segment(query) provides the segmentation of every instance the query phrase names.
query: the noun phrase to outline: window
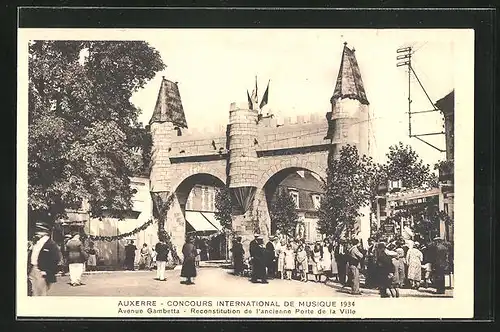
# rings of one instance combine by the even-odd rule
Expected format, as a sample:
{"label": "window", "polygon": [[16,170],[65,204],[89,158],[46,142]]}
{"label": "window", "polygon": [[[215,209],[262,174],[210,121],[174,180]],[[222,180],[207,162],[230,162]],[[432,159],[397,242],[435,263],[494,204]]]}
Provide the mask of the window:
{"label": "window", "polygon": [[297,210],[299,207],[299,193],[296,191],[292,189],[289,189],[289,192],[290,196],[294,202],[296,206]]}
{"label": "window", "polygon": [[201,206],[201,210],[204,211],[209,211],[210,201],[209,188],[206,186],[202,186],[201,189],[202,202]]}
{"label": "window", "polygon": [[193,191],[192,189],[188,196],[186,203],[185,209],[188,210],[192,210],[192,206],[194,193],[194,189]]}
{"label": "window", "polygon": [[312,195],[313,205],[315,209],[319,209],[321,204],[321,196],[318,194],[314,194]]}

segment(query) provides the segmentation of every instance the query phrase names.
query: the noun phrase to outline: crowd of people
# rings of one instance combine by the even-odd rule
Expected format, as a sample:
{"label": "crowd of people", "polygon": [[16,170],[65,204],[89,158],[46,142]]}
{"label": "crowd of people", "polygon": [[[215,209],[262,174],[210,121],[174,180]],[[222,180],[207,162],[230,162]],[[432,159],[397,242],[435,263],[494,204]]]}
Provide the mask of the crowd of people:
{"label": "crowd of people", "polygon": [[[99,251],[91,240],[85,243],[78,231],[67,235],[61,246],[54,242],[50,235],[50,225],[43,223],[36,223],[34,237],[28,242],[28,260],[27,264],[28,286],[28,296],[46,296],[52,284],[56,282],[59,274],[64,275],[69,273],[70,285],[74,287],[84,285],[82,278],[84,271],[96,271],[99,258]],[[151,249],[145,243],[139,251],[139,269],[156,270],[156,281],[166,281],[165,272],[168,261],[175,265],[181,261],[166,243],[164,239],[160,239],[158,243]],[[182,266],[180,276],[186,279],[180,283],[190,285],[195,283],[192,279],[196,277],[200,251],[194,244],[194,237],[188,237],[182,248]],[[132,239],[125,247],[125,255],[124,266],[126,270],[134,270],[137,248]]]}
{"label": "crowd of people", "polygon": [[311,244],[302,239],[285,239],[274,236],[269,238],[268,242],[264,244],[263,236],[256,234],[249,246],[249,257],[245,260],[245,251],[241,242],[242,238],[238,237],[233,241],[232,252],[235,275],[249,276],[252,282],[268,283],[269,279],[277,278],[305,282],[325,282],[332,281],[351,288],[351,294],[361,294],[360,287],[361,276],[364,276],[364,284],[366,288],[379,289],[381,297],[399,297],[399,288],[410,288],[414,289],[434,287],[437,294],[445,294],[445,274],[452,272],[452,251],[448,242],[438,238],[425,245],[415,241],[399,238],[369,239],[366,246],[358,239],[344,239],[334,240],[330,238]]}

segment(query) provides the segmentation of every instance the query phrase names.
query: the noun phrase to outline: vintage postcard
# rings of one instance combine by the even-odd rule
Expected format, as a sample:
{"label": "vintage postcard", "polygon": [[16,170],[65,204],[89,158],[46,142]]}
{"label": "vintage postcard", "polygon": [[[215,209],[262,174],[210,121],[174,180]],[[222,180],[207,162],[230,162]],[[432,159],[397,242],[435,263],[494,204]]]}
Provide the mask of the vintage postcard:
{"label": "vintage postcard", "polygon": [[17,317],[213,318],[316,319],[375,318],[471,318],[473,314],[473,200],[474,30],[458,29],[18,29]]}

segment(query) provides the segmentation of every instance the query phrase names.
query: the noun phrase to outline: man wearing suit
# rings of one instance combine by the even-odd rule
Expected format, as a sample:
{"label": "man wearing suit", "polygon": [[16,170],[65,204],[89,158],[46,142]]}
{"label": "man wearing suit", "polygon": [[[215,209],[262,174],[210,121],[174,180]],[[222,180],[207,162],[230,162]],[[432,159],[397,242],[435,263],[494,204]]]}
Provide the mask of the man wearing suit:
{"label": "man wearing suit", "polygon": [[252,272],[252,281],[256,281],[257,277],[256,275],[257,271],[256,264],[256,260],[259,255],[259,246],[258,241],[259,235],[255,233],[254,237],[254,241],[253,239],[249,244],[249,252],[251,260]]}
{"label": "man wearing suit", "polygon": [[165,274],[166,265],[168,258],[169,249],[163,237],[161,237],[155,247],[155,250],[157,254],[156,258],[157,270],[157,277],[154,279],[161,281],[166,281]]}
{"label": "man wearing suit", "polygon": [[36,231],[33,242],[34,244],[28,256],[29,273],[28,276],[32,291],[32,296],[46,296],[51,284],[56,283],[56,275],[62,262],[62,255],[60,250],[56,243],[50,238],[48,225],[43,223],[36,223]]}

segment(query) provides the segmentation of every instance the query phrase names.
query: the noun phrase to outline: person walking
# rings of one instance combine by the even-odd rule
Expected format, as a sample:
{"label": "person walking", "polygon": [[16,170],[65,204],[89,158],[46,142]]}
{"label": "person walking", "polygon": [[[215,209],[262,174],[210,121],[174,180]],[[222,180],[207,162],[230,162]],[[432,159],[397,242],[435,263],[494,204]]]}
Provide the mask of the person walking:
{"label": "person walking", "polygon": [[39,222],[35,224],[36,229],[31,248],[29,249],[28,256],[28,280],[30,293],[27,293],[31,296],[46,296],[52,284],[54,284],[57,280],[56,275],[63,260],[62,254],[58,246],[49,236],[50,231],[49,226],[45,223]]}
{"label": "person walking", "polygon": [[351,284],[352,294],[357,295],[361,294],[360,289],[360,277],[359,273],[360,267],[360,263],[363,256],[359,248],[360,243],[358,239],[352,239],[352,245],[349,251],[348,256],[349,272]]}
{"label": "person walking", "polygon": [[415,289],[419,288],[421,282],[422,272],[422,267],[423,255],[419,248],[420,246],[418,242],[414,242],[412,248],[408,249],[406,257],[406,261],[408,265],[408,278],[411,288]]}
{"label": "person walking", "polygon": [[240,276],[243,274],[244,268],[244,256],[245,252],[241,242],[243,237],[239,236],[238,236],[233,243],[233,248],[232,246],[231,251],[233,256],[234,266],[234,275]]}
{"label": "person walking", "polygon": [[155,246],[155,250],[156,254],[155,256],[157,272],[156,270],[156,276],[155,280],[164,281],[166,280],[165,275],[165,271],[168,258],[169,249],[163,237],[160,237],[159,241]]}
{"label": "person walking", "polygon": [[71,286],[78,286],[83,285],[82,281],[82,277],[84,270],[84,264],[87,260],[88,256],[84,249],[78,233],[74,233],[73,237],[68,241],[66,245],[68,261],[69,266],[70,282]]}
{"label": "person walking", "polygon": [[194,244],[194,239],[191,237],[189,237],[184,245],[182,249],[183,258],[183,262],[181,272],[181,277],[187,278],[184,282],[180,282],[187,285],[193,285],[194,283],[191,278],[196,278],[197,274],[195,263],[195,258],[197,254],[196,248]]}
{"label": "person walking", "polygon": [[125,269],[133,271],[135,268],[135,259],[137,247],[134,245],[134,241],[133,240],[129,240],[129,242],[127,246],[125,246]]}

